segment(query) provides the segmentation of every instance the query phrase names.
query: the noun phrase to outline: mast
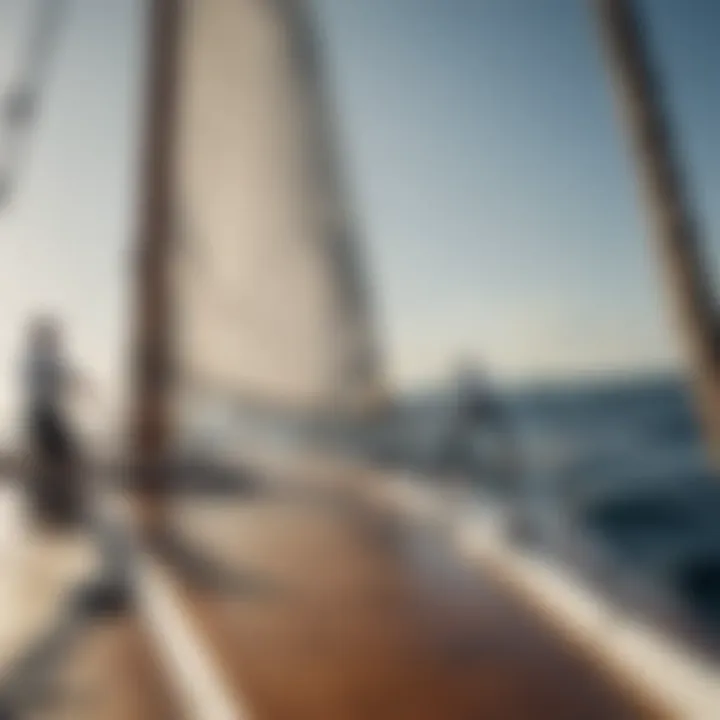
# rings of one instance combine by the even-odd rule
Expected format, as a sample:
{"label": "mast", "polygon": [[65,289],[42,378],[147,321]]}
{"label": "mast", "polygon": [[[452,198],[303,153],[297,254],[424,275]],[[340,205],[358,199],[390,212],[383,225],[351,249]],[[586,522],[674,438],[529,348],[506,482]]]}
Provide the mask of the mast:
{"label": "mast", "polygon": [[594,0],[617,103],[633,151],[638,181],[642,189],[652,231],[664,271],[678,326],[685,343],[693,377],[693,389],[709,449],[715,460],[720,460],[720,365],[718,354],[716,309],[707,264],[703,258],[699,230],[686,192],[658,80],[654,74],[650,55],[643,36],[641,19],[632,0]]}
{"label": "mast", "polygon": [[332,141],[332,119],[323,90],[309,10],[301,0],[150,0],[140,223],[137,248],[133,452],[141,472],[140,515],[156,528],[162,516],[162,469],[166,467],[170,442],[194,411],[190,407],[205,386],[224,388],[222,402],[239,396],[260,397],[287,409],[317,413],[367,398],[378,373],[375,341],[351,215],[339,177],[337,150]]}
{"label": "mast", "polygon": [[141,528],[149,532],[157,528],[161,520],[163,477],[170,431],[169,392],[171,369],[170,345],[172,321],[168,257],[173,239],[173,165],[181,0],[150,0],[147,4],[146,78],[141,146],[138,235],[136,248],[135,289],[133,392],[134,398],[131,437],[135,471],[139,471],[138,511]]}

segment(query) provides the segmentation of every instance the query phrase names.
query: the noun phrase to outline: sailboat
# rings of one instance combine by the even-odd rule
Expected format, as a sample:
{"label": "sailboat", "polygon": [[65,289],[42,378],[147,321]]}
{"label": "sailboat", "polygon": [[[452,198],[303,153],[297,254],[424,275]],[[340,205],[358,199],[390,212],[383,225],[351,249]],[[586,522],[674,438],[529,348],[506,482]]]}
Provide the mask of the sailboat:
{"label": "sailboat", "polygon": [[[556,577],[500,542],[472,512],[457,513],[454,501],[425,494],[430,516],[442,516],[440,536],[412,517],[408,499],[429,490],[338,452],[326,429],[361,425],[388,395],[357,232],[333,136],[332,113],[310,9],[303,0],[148,0],[146,90],[134,280],[133,405],[128,424],[130,486],[104,491],[98,505],[101,567],[112,565],[131,597],[110,612],[93,613],[86,595],[69,606],[54,658],[44,643],[35,661],[12,664],[5,696],[10,711],[28,717],[47,678],[63,687],[101,687],[94,705],[58,698],[73,718],[402,718],[657,718],[692,704],[697,719],[707,717],[708,692],[669,699],[657,684],[675,687],[666,667],[654,668],[649,685],[637,665],[636,636],[625,631],[621,654],[600,651],[609,628]],[[210,493],[210,465],[231,466],[230,483]],[[218,446],[213,417],[245,429]],[[278,451],[278,436],[298,439],[285,454]],[[191,440],[198,463],[190,463],[186,452]],[[192,474],[189,486],[177,479]]]}

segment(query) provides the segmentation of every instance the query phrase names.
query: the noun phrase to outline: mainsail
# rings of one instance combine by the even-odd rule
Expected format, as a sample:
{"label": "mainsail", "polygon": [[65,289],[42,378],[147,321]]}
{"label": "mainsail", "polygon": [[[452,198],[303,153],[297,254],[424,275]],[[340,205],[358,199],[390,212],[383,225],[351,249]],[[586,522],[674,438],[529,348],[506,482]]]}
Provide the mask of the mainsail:
{"label": "mainsail", "polygon": [[301,0],[190,0],[182,4],[176,164],[176,237],[172,243],[175,377],[186,398],[202,396],[319,412],[360,409],[374,393],[378,380],[375,345],[353,229],[332,140],[331,118],[323,89],[320,69],[308,9]]}

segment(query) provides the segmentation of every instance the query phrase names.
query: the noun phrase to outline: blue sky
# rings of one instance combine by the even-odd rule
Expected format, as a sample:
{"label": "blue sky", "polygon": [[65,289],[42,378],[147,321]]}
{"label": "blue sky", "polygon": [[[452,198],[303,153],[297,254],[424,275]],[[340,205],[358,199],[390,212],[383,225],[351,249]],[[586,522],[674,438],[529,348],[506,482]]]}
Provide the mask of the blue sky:
{"label": "blue sky", "polygon": [[[437,377],[459,353],[477,352],[498,375],[532,376],[606,369],[665,366],[676,362],[677,350],[636,196],[631,168],[615,118],[588,4],[580,0],[313,0],[325,41],[332,92],[337,102],[344,159],[367,252],[390,375],[403,384]],[[76,355],[95,370],[108,389],[115,389],[121,372],[128,245],[140,42],[141,0],[73,0],[28,167],[15,205],[0,221],[0,283],[5,321],[0,328],[0,382],[9,385],[22,317],[36,306],[56,306],[70,322]],[[720,148],[715,138],[720,121],[720,48],[713,33],[720,25],[720,5],[713,0],[644,0],[644,5],[681,139],[692,188],[715,260],[720,244]],[[0,83],[7,77],[22,23],[22,2],[0,0]]]}
{"label": "blue sky", "polygon": [[[67,0],[68,12],[43,105],[43,114],[35,130],[30,154],[14,205],[0,217],[0,304],[4,317],[0,329],[0,415],[12,410],[18,349],[23,323],[29,312],[53,307],[66,321],[75,358],[94,373],[112,403],[124,365],[122,357],[126,275],[129,269],[128,239],[132,222],[130,209],[134,152],[133,130],[137,122],[137,80],[140,61],[140,3],[121,0]],[[11,74],[17,54],[14,44],[22,41],[29,1],[0,0],[0,88]]]}
{"label": "blue sky", "polygon": [[[673,363],[677,355],[635,192],[632,171],[615,119],[589,4],[583,0],[368,0],[358,3],[317,0],[328,46],[359,209],[366,227],[391,356],[404,377],[431,374],[443,367],[452,351],[474,350],[502,372],[536,374]],[[644,4],[703,218],[713,239],[718,240],[720,209],[711,207],[720,187],[720,152],[712,134],[720,119],[720,50],[712,33],[720,24],[720,7],[711,0],[653,0]]]}

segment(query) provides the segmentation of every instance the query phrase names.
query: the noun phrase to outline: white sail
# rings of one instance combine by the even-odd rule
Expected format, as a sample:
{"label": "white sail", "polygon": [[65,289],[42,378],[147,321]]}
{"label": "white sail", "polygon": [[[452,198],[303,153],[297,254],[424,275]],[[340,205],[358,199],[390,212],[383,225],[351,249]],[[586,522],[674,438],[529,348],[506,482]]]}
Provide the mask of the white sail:
{"label": "white sail", "polygon": [[174,250],[177,326],[176,362],[181,383],[205,393],[309,409],[347,407],[364,402],[377,385],[374,341],[351,225],[332,148],[330,122],[321,88],[315,44],[302,0],[187,0],[183,5],[177,168],[178,237]]}

